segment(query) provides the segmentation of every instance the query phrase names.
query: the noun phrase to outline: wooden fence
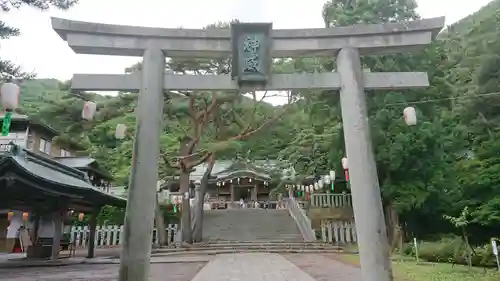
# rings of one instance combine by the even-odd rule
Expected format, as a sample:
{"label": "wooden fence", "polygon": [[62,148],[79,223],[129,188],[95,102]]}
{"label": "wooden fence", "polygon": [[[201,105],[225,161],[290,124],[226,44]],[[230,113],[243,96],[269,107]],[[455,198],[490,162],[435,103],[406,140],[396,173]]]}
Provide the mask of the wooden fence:
{"label": "wooden fence", "polygon": [[323,221],[321,224],[321,237],[322,241],[334,244],[353,244],[357,242],[356,230],[354,221],[349,222],[339,221]]}
{"label": "wooden fence", "polygon": [[[104,226],[97,226],[96,230],[95,241],[95,248],[115,247],[122,244],[123,234],[123,225],[106,225]],[[75,243],[76,248],[84,248],[88,245],[90,233],[89,226],[73,226],[70,231],[70,241]],[[167,239],[169,244],[174,242],[176,240],[178,232],[178,224],[170,224],[166,227]],[[156,229],[154,229],[152,243],[154,244],[158,244],[158,237]]]}

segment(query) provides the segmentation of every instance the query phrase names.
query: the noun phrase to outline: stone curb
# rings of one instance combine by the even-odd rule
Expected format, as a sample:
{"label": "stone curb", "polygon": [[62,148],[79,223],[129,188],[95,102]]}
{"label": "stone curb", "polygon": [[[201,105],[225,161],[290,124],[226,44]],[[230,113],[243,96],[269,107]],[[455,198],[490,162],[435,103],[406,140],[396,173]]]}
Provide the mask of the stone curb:
{"label": "stone curb", "polygon": [[[24,268],[43,267],[59,267],[76,265],[87,264],[120,264],[120,258],[98,258],[96,259],[66,260],[48,261],[9,261],[0,263],[0,269]],[[200,258],[187,257],[165,258],[152,258],[150,264],[159,264],[182,263],[206,263],[210,261],[213,257],[207,256]]]}
{"label": "stone curb", "polygon": [[22,268],[43,267],[58,267],[75,265],[82,264],[86,261],[82,260],[74,260],[68,261],[70,260],[61,261],[57,260],[59,261],[8,261],[0,263],[0,269]]}

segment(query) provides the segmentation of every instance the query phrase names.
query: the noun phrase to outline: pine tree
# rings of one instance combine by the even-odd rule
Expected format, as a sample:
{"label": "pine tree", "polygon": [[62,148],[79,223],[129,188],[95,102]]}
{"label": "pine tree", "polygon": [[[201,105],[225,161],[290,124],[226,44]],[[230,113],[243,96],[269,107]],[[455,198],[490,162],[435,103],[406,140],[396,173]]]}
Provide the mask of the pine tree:
{"label": "pine tree", "polygon": [[[54,7],[65,10],[78,3],[78,0],[5,0],[0,2],[0,13],[6,13],[13,9],[18,9],[24,6],[28,6],[44,10]],[[15,79],[27,79],[32,78],[36,75],[33,73],[23,72],[21,68],[10,61],[2,60],[0,55],[0,81]],[[14,27],[9,26],[4,22],[0,20],[0,40],[20,35],[20,30]]]}

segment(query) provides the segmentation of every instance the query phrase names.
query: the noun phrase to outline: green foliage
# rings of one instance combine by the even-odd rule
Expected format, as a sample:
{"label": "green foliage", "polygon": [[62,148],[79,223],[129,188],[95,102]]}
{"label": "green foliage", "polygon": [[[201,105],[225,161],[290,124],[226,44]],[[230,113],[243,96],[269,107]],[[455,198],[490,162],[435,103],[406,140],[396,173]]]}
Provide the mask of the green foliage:
{"label": "green foliage", "polygon": [[[13,9],[18,9],[24,6],[28,6],[42,10],[46,10],[52,7],[54,7],[65,10],[78,3],[78,0],[35,0],[37,1],[29,0],[8,0],[0,2],[0,12],[5,13]],[[23,72],[20,67],[7,60],[2,60],[0,56],[0,81],[14,78],[17,79],[29,79],[34,77],[34,73]],[[20,35],[20,30],[14,27],[10,27],[4,22],[0,20],[0,39],[8,39],[8,38]]]}
{"label": "green foliage", "polygon": [[[476,14],[476,18],[465,24],[459,23],[460,28],[453,26],[422,52],[412,55],[366,56],[362,58],[363,66],[373,72],[404,71],[424,71],[428,73],[431,86],[425,89],[401,91],[373,91],[367,94],[367,100],[372,137],[383,198],[396,208],[406,231],[420,237],[431,236],[435,233],[456,231],[443,215],[459,215],[465,206],[470,206],[472,219],[469,228],[473,233],[475,242],[486,241],[498,226],[499,203],[497,157],[498,107],[500,101],[498,96],[471,98],[478,94],[499,91],[497,52],[500,42],[497,28],[500,24],[500,11],[492,12],[491,8],[500,6],[500,1],[493,1],[489,6]],[[280,157],[290,162],[300,174],[326,175],[330,169],[341,170],[340,159],[345,156],[344,142],[338,93],[330,91],[317,92],[301,91],[294,94],[300,97],[300,109],[295,111],[289,118],[291,122],[283,127],[293,136],[288,145],[280,150]],[[402,1],[330,1],[324,5],[323,16],[326,26],[341,26],[363,23],[376,23],[417,19],[415,0]],[[322,59],[309,58],[279,61],[283,72],[315,72],[330,71],[335,68],[335,61]],[[414,102],[418,102],[417,107],[419,124],[415,127],[408,127],[403,123],[402,110]]]}
{"label": "green foliage", "polygon": [[[458,218],[466,206],[469,212],[467,228],[472,245],[480,245],[500,231],[500,107],[500,95],[488,93],[500,91],[500,59],[497,53],[500,47],[500,0],[496,0],[473,15],[451,26],[438,36],[438,40],[419,53],[362,57],[362,65],[373,72],[404,71],[427,71],[431,86],[424,89],[367,92],[368,113],[382,194],[385,203],[395,207],[406,233],[421,238],[434,237],[442,233],[459,232],[449,218]],[[295,168],[297,177],[326,175],[330,169],[336,169],[338,178],[343,178],[340,160],[345,154],[339,92],[302,90],[290,92],[286,98],[292,105],[276,107],[264,102],[258,104],[250,95],[243,96],[236,93],[169,93],[164,105],[163,132],[161,139],[162,153],[171,159],[179,156],[180,140],[192,138],[194,121],[189,115],[188,95],[195,95],[194,109],[200,113],[217,97],[225,100],[218,106],[215,119],[207,124],[196,147],[197,152],[217,152],[218,159],[232,159],[236,158],[280,160]],[[114,175],[116,185],[127,185],[131,163],[137,94],[121,93],[115,97],[105,97],[89,93],[69,94],[67,84],[51,80],[34,80],[22,84],[22,111],[62,132],[59,141],[78,144]],[[381,1],[332,1],[325,4],[322,14],[326,27],[364,23],[377,23],[418,19],[415,0]],[[313,57],[296,59],[274,59],[273,71],[277,73],[309,73],[335,71],[335,59]],[[174,73],[225,74],[230,72],[229,60],[187,59],[167,60],[166,69]],[[242,131],[249,119],[257,126],[286,108],[286,115],[274,121],[272,125],[247,138],[230,139]],[[81,121],[81,107],[83,102],[80,97],[98,101],[99,111],[93,122]],[[402,114],[404,107],[415,106],[418,113],[418,126],[410,127],[405,125]],[[127,126],[128,136],[123,140],[114,140],[114,129],[120,122]],[[177,173],[160,159],[162,178]],[[126,72],[141,70],[141,63],[129,67]],[[206,28],[227,27],[223,22]],[[275,192],[283,191],[283,183]]]}
{"label": "green foliage", "polygon": [[[467,253],[462,241],[460,237],[451,237],[447,238],[444,238],[438,241],[432,242],[423,242],[418,244],[418,248],[419,258],[431,262],[443,262],[467,265]],[[477,246],[472,249],[473,254],[471,260],[473,266],[490,267],[496,266],[495,256],[493,254],[491,244],[484,244],[486,245]],[[405,247],[405,254],[415,256],[414,246],[408,243]]]}

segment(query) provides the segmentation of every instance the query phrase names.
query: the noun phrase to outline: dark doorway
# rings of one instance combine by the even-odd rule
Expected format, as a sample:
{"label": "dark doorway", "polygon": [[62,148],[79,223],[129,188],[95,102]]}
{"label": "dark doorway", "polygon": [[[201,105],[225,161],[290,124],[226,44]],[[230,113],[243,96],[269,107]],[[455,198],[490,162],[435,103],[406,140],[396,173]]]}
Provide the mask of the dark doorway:
{"label": "dark doorway", "polygon": [[246,187],[235,187],[236,194],[236,198],[235,198],[238,202],[241,198],[242,199],[245,201],[250,201],[251,197],[251,189]]}

